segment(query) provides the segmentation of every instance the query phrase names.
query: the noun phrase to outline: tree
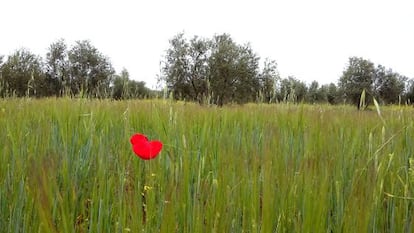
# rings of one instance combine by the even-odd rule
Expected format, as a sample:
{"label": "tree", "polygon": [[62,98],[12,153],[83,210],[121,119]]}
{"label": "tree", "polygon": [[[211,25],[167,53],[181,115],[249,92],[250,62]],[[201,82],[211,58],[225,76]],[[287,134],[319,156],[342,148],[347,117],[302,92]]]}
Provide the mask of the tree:
{"label": "tree", "polygon": [[258,61],[259,59],[249,46],[251,45],[238,46],[227,33],[221,35],[217,35],[213,38],[211,56],[209,60],[210,76],[209,75],[210,91],[210,95],[214,103],[220,106],[230,102],[244,103],[255,99],[260,89],[260,83],[258,77]]}
{"label": "tree", "polygon": [[129,73],[124,67],[120,75],[115,75],[114,80],[113,78],[112,93],[112,98],[119,100],[122,99],[127,99],[129,96],[128,90],[129,78]]}
{"label": "tree", "polygon": [[277,96],[279,102],[286,102],[289,98],[290,100],[291,92],[291,84],[289,80],[290,79],[284,78],[280,80],[281,81]]}
{"label": "tree", "polygon": [[261,88],[260,84],[259,73],[259,58],[254,52],[250,46],[250,44],[246,44],[246,45],[238,47],[239,52],[239,56],[236,65],[234,75],[235,73],[235,80],[234,85],[235,91],[231,101],[241,104],[249,102],[253,102],[257,100]]}
{"label": "tree", "polygon": [[5,84],[5,80],[4,82],[2,73],[3,67],[3,55],[0,55],[0,96],[4,96],[5,88],[6,90]]}
{"label": "tree", "polygon": [[327,84],[320,86],[318,90],[317,91],[317,102],[320,103],[327,103],[328,101],[328,95],[329,89],[329,85],[325,85]]}
{"label": "tree", "polygon": [[151,96],[151,91],[150,89],[146,87],[146,83],[142,81],[140,81],[130,80],[128,84],[129,98],[150,98]]}
{"label": "tree", "polygon": [[151,93],[150,94],[151,91],[146,87],[145,86],[145,82],[132,80],[129,79],[129,73],[125,68],[121,71],[121,75],[115,75],[112,86],[112,98],[119,100],[122,99],[138,98],[142,98],[149,97]]}
{"label": "tree", "polygon": [[414,79],[410,79],[405,83],[407,83],[406,85],[405,98],[404,96],[405,101],[409,104],[414,104]]}
{"label": "tree", "polygon": [[35,55],[29,51],[25,49],[20,49],[8,57],[7,61],[2,65],[2,71],[1,76],[3,89],[1,94],[3,97],[9,95],[14,95],[18,97],[29,96],[41,96],[45,95],[45,77],[44,73],[42,69],[42,63],[41,58]]}
{"label": "tree", "polygon": [[115,72],[108,58],[103,56],[89,41],[77,41],[75,46],[68,53],[70,68],[70,81],[72,94],[77,94],[81,93],[89,97],[106,97],[112,77]]}
{"label": "tree", "polygon": [[170,47],[167,51],[162,71],[163,71],[163,79],[166,83],[168,88],[172,92],[175,99],[182,99],[196,101],[202,103],[206,97],[208,92],[208,62],[210,47],[210,41],[205,39],[199,38],[195,35],[188,43],[182,32],[170,40]]}
{"label": "tree", "polygon": [[188,52],[188,43],[184,37],[184,33],[180,33],[173,38],[169,41],[171,47],[167,51],[165,58],[164,64],[162,70],[163,74],[162,78],[166,83],[168,90],[171,91],[174,99],[187,99],[191,97],[190,90],[190,83],[188,83],[188,70],[189,70],[187,58]]}
{"label": "tree", "polygon": [[318,95],[321,94],[318,92],[319,88],[319,83],[315,80],[314,82],[313,80],[309,87],[307,93],[306,98],[307,102],[312,103],[316,103],[321,101],[322,97]]}
{"label": "tree", "polygon": [[184,34],[180,33],[170,40],[170,47],[167,51],[163,64],[162,73],[162,79],[166,84],[168,89],[172,94],[175,99],[179,99],[195,101],[203,104],[208,99],[209,102],[220,105],[230,102],[244,103],[255,100],[260,90],[260,82],[258,78],[258,58],[251,48],[249,44],[242,46],[236,44],[229,35],[225,34],[216,36],[211,40],[205,39],[201,39],[196,36],[189,42],[184,38]]}
{"label": "tree", "polygon": [[191,84],[192,94],[192,99],[196,100],[200,103],[203,103],[207,99],[209,84],[208,86],[209,67],[208,63],[210,47],[211,43],[209,40],[198,38],[196,35],[190,42],[188,51],[189,55],[188,64],[189,71],[188,76],[188,80]]}
{"label": "tree", "polygon": [[402,76],[394,72],[390,69],[386,69],[383,65],[378,65],[375,71],[374,90],[375,93],[384,104],[394,104],[398,103],[403,93],[407,79],[406,77]]}
{"label": "tree", "polygon": [[66,90],[70,91],[70,69],[68,57],[67,46],[64,40],[62,39],[56,42],[51,44],[48,49],[46,56],[46,73],[47,81],[51,90],[50,93],[58,96],[62,96]]}
{"label": "tree", "polygon": [[285,78],[281,80],[281,83],[278,97],[279,101],[290,102],[296,103],[304,100],[306,96],[307,92],[307,88],[305,83],[299,80],[292,76],[287,77],[289,78]]}
{"label": "tree", "polygon": [[339,101],[339,97],[337,87],[334,83],[330,83],[327,89],[327,99],[328,103],[333,104],[337,104]]}
{"label": "tree", "polygon": [[209,62],[210,73],[209,82],[211,86],[209,95],[213,98],[213,102],[220,106],[231,101],[231,98],[234,94],[236,90],[234,84],[236,81],[235,68],[236,70],[236,63],[238,56],[238,50],[237,46],[230,37],[229,35],[225,34],[221,35],[218,35],[213,38],[212,47],[212,53]]}
{"label": "tree", "polygon": [[371,61],[356,57],[351,57],[348,64],[347,68],[343,72],[342,76],[340,78],[339,82],[339,86],[341,90],[344,95],[343,97],[347,102],[356,105],[359,109],[359,102],[362,91],[365,89],[367,94],[372,96],[373,92],[373,85],[375,74],[375,69],[374,65]]}
{"label": "tree", "polygon": [[280,82],[280,78],[279,74],[277,70],[277,65],[276,61],[272,60],[266,59],[264,63],[264,66],[262,71],[260,75],[260,78],[261,92],[263,96],[263,101],[267,103],[275,102],[276,100],[276,94],[278,82]]}

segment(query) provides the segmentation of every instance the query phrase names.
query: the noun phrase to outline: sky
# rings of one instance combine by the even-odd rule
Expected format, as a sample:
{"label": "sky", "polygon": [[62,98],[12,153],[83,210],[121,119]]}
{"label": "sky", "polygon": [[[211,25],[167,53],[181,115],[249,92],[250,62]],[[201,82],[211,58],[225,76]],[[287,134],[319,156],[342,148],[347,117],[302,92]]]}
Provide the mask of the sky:
{"label": "sky", "polygon": [[43,0],[0,0],[0,55],[9,55],[18,49],[25,48],[38,55],[45,57],[48,47],[59,39],[64,39],[69,47],[79,40],[89,40],[103,55],[108,56],[118,74],[124,68],[128,69],[131,79],[146,82],[148,88],[157,88],[157,77],[160,73],[160,64],[169,46],[169,40],[182,31],[189,39],[195,35],[206,38],[211,38],[216,34],[228,33],[237,44],[249,43],[263,63],[265,58],[276,60],[281,77],[293,76],[307,83],[317,80],[320,84],[336,83],[346,67],[349,57],[356,56],[371,60],[376,65],[380,64],[410,78],[414,78],[414,16],[410,0],[241,0],[211,0],[207,1],[193,0]]}

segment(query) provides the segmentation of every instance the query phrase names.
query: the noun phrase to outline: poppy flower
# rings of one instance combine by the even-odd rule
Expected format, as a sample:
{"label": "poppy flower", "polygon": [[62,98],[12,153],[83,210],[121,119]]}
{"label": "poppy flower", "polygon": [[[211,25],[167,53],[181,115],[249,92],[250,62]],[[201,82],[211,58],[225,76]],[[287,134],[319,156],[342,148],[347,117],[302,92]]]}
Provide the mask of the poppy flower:
{"label": "poppy flower", "polygon": [[149,160],[154,158],[158,155],[162,148],[163,144],[159,141],[155,140],[153,141],[149,141],[147,137],[145,135],[139,134],[134,134],[130,139],[131,145],[132,143],[132,148],[135,154],[139,157],[144,160]]}

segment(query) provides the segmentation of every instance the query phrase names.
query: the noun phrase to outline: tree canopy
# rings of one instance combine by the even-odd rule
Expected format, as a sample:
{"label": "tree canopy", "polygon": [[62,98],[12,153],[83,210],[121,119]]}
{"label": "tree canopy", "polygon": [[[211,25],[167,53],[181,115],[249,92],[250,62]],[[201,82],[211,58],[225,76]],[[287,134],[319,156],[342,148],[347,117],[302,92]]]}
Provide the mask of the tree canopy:
{"label": "tree canopy", "polygon": [[[382,104],[414,103],[414,80],[400,74],[380,64],[375,64],[369,60],[361,57],[350,57],[337,83],[321,84],[315,80],[308,84],[293,76],[283,77],[279,75],[277,62],[269,58],[262,61],[249,43],[239,44],[228,34],[219,34],[207,39],[195,35],[190,39],[183,33],[178,33],[169,42],[169,46],[161,62],[161,69],[158,79],[165,86],[166,94],[176,100],[193,101],[203,104],[214,104],[220,106],[231,103],[242,104],[252,102],[274,103],[279,102],[306,103],[327,103],[331,104],[346,103],[359,106],[362,91],[368,95],[367,102],[374,98]],[[19,49],[7,56],[0,55],[0,97],[29,97],[62,96],[123,99],[138,98],[150,98],[161,92],[148,89],[144,82],[131,79],[128,70],[124,68],[118,75],[115,71],[109,57],[105,56],[88,40],[76,41],[74,45],[68,46],[64,40],[60,39],[49,45],[44,59],[24,48]]]}
{"label": "tree canopy", "polygon": [[255,53],[249,44],[241,45],[237,44],[228,34],[217,35],[210,39],[201,38],[194,36],[189,42],[181,32],[170,40],[170,47],[167,51],[163,63],[163,69],[162,80],[166,83],[168,90],[172,93],[174,98],[184,100],[197,101],[201,103],[207,102],[220,105],[232,102],[237,103],[243,103],[256,101],[260,91],[265,90],[268,95],[272,94],[274,86],[272,82],[275,78],[271,77],[277,74],[276,68],[276,62],[269,62],[266,73],[260,76],[259,63],[259,58]]}
{"label": "tree canopy", "polygon": [[21,49],[11,54],[1,67],[1,81],[2,85],[1,95],[5,96],[9,94],[12,94],[18,97],[27,96],[39,96],[45,93],[45,87],[44,74],[42,68],[42,62],[40,58],[26,49]]}
{"label": "tree canopy", "polygon": [[408,78],[392,71],[392,69],[388,69],[381,65],[376,66],[370,61],[360,57],[351,57],[349,60],[348,65],[344,71],[339,81],[339,86],[340,90],[343,95],[342,97],[344,101],[358,106],[360,101],[360,97],[363,90],[365,90],[368,95],[379,100],[384,104],[394,104],[408,97],[408,92],[405,94],[405,87],[408,83],[407,82]]}
{"label": "tree canopy", "polygon": [[32,53],[27,49],[20,49],[8,56],[7,60],[3,63],[3,56],[0,56],[0,97],[14,96],[19,97],[74,96],[101,98],[106,98],[110,97],[118,99],[131,98],[145,98],[150,96],[152,91],[145,87],[145,82],[141,82],[129,79],[128,71],[124,69],[121,74],[122,83],[127,85],[121,87],[123,91],[119,95],[119,75],[116,75],[109,58],[103,55],[91,42],[86,40],[80,41],[76,41],[74,46],[68,47],[64,40],[60,39],[49,46],[46,54],[45,59]]}

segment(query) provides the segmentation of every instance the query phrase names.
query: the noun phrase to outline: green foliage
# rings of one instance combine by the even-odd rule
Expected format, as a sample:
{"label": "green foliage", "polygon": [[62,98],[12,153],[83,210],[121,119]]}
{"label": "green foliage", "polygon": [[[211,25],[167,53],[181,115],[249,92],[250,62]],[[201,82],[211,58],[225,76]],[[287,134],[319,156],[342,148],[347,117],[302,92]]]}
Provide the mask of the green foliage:
{"label": "green foliage", "polygon": [[340,96],[339,95],[337,86],[333,83],[330,83],[328,87],[327,88],[327,99],[328,103],[333,104],[337,104],[339,101]]}
{"label": "green foliage", "polygon": [[0,55],[0,97],[36,97],[59,96],[124,99],[137,98],[150,98],[162,95],[176,100],[193,101],[203,104],[215,104],[219,106],[235,103],[241,104],[257,102],[270,103],[280,102],[299,103],[327,103],[334,104],[345,103],[359,106],[361,93],[365,88],[366,105],[370,104],[373,96],[381,104],[412,104],[414,97],[414,81],[379,64],[376,68],[372,62],[360,57],[350,57],[349,62],[338,82],[337,86],[333,83],[321,85],[315,80],[308,85],[292,76],[281,78],[278,73],[276,61],[268,59],[264,61],[262,69],[259,68],[260,59],[249,44],[239,45],[227,34],[216,35],[209,39],[195,36],[188,41],[183,32],[170,39],[170,47],[161,63],[161,72],[157,80],[166,85],[164,93],[148,89],[142,81],[131,80],[126,69],[117,75],[109,59],[100,52],[88,41],[77,41],[74,46],[68,47],[63,39],[58,40],[49,46],[45,60],[23,48],[8,56],[6,62]]}
{"label": "green foliage", "polygon": [[190,40],[188,51],[188,75],[190,82],[191,86],[190,90],[192,90],[192,100],[196,100],[200,103],[204,103],[207,99],[209,88],[209,80],[208,82],[209,72],[208,61],[210,48],[211,44],[210,41],[195,36],[194,38]]}
{"label": "green foliage", "polygon": [[73,94],[84,94],[88,97],[106,97],[106,90],[108,90],[112,77],[115,72],[108,58],[104,56],[88,41],[77,41],[75,46],[68,52],[68,56],[70,64],[71,86],[71,90]]}
{"label": "green foliage", "polygon": [[187,58],[188,54],[188,44],[185,38],[183,33],[182,33],[175,36],[170,42],[171,48],[168,49],[164,63],[162,80],[165,81],[168,89],[171,90],[175,99],[179,99],[181,98],[188,99],[192,92],[190,92],[191,84],[188,76],[189,70]]}
{"label": "green foliage", "polygon": [[361,92],[365,89],[368,94],[372,96],[373,90],[373,85],[375,77],[375,69],[374,64],[370,61],[362,58],[356,57],[350,57],[349,60],[348,67],[344,71],[339,81],[339,87],[342,89],[343,97],[347,103],[353,104],[359,106]]}
{"label": "green foliage", "polygon": [[360,101],[358,107],[358,109],[362,109],[362,110],[366,109],[367,105],[366,102],[367,104],[366,97],[366,91],[364,88],[362,92],[361,91]]}
{"label": "green foliage", "polygon": [[149,90],[145,85],[145,82],[129,80],[129,74],[126,82],[114,79],[115,72],[109,59],[101,54],[89,41],[77,41],[76,44],[69,49],[64,40],[60,39],[49,46],[44,63],[41,57],[35,55],[25,49],[21,49],[12,54],[8,57],[7,61],[3,63],[3,56],[0,56],[0,97],[42,97],[53,96],[90,97],[105,98],[112,97],[117,99],[124,98],[146,98],[155,96],[157,92]]}
{"label": "green foliage", "polygon": [[407,102],[407,103],[412,104],[414,103],[414,79],[410,79],[409,81],[408,79],[406,86],[406,90],[404,98]]}
{"label": "green foliage", "polygon": [[304,101],[307,94],[307,88],[305,83],[299,80],[292,76],[287,77],[289,78],[285,78],[281,80],[280,88],[278,91],[278,100],[281,101],[285,102],[298,103]]}
{"label": "green foliage", "polygon": [[171,46],[167,51],[165,59],[163,63],[163,74],[162,79],[172,93],[174,99],[197,101],[200,103],[210,102],[221,106],[232,102],[243,103],[255,101],[260,90],[260,84],[258,66],[258,58],[249,45],[242,46],[235,43],[228,34],[216,35],[211,40],[201,39],[196,36],[188,43],[182,32],[169,41]]}
{"label": "green foliage", "polygon": [[46,56],[46,74],[50,88],[50,95],[63,96],[67,93],[64,93],[71,90],[71,85],[70,66],[68,56],[67,46],[64,40],[62,39],[56,42],[51,44],[48,49]]}
{"label": "green foliage", "polygon": [[211,43],[209,40],[204,39],[194,36],[189,42],[184,38],[184,34],[180,33],[170,40],[170,47],[167,51],[162,70],[163,72],[162,81],[165,81],[168,88],[172,93],[175,100],[182,99],[204,103],[207,98],[209,85],[208,80],[209,69],[208,62],[209,54]]}
{"label": "green foliage", "polygon": [[41,58],[35,55],[29,51],[25,49],[21,49],[16,51],[8,57],[7,61],[1,66],[1,76],[2,90],[0,90],[2,97],[13,95],[18,97],[29,96],[43,96],[45,89],[45,77],[42,68],[42,62]]}
{"label": "green foliage", "polygon": [[129,74],[127,70],[125,69],[123,69],[120,75],[115,75],[115,77],[113,81],[112,94],[112,98],[117,99],[126,99],[129,95],[129,90],[128,92],[129,86]]}
{"label": "green foliage", "polygon": [[310,103],[314,103],[318,102],[321,98],[319,95],[318,91],[319,87],[319,83],[315,80],[314,82],[313,80],[309,87],[307,92],[307,96],[306,98]]}
{"label": "green foliage", "polygon": [[388,104],[398,104],[400,98],[403,94],[405,86],[405,82],[409,79],[396,73],[390,69],[386,69],[383,65],[378,65],[376,69],[374,85],[374,91],[378,96],[383,103]]}
{"label": "green foliage", "polygon": [[[120,101],[55,98],[39,100],[29,99],[16,99],[0,100],[0,126],[4,133],[0,135],[0,228],[7,232],[284,232],[412,232],[414,221],[412,200],[414,196],[413,159],[414,115],[411,107],[383,107],[380,112],[359,112],[348,106],[282,105],[247,104],[241,107],[206,108],[195,104],[165,101]],[[134,156],[128,138],[135,132],[146,133],[150,139],[159,139],[165,143],[161,153],[155,160],[143,161]]]}
{"label": "green foliage", "polygon": [[276,92],[278,84],[279,86],[280,80],[280,76],[277,69],[277,65],[276,61],[268,59],[267,58],[264,62],[264,67],[260,75],[260,80],[261,92],[263,96],[263,98],[262,102],[267,103],[277,102],[277,97]]}
{"label": "green foliage", "polygon": [[319,84],[315,79],[310,85],[307,90],[306,102],[309,103],[315,104],[316,103],[327,103],[328,101],[329,86],[327,85],[325,85],[319,86]]}
{"label": "green foliage", "polygon": [[358,104],[359,102],[359,94],[365,89],[367,95],[378,98],[384,104],[396,104],[401,102],[401,99],[404,94],[405,88],[408,78],[392,71],[391,69],[387,69],[383,66],[379,65],[375,68],[373,63],[368,60],[362,59],[364,58],[350,57],[348,66],[341,77],[339,82],[339,86],[345,100],[349,103]]}
{"label": "green foliage", "polygon": [[115,77],[113,81],[112,92],[111,97],[118,100],[122,99],[141,98],[147,98],[151,96],[151,91],[147,88],[145,86],[145,82],[138,82],[134,80],[130,80],[128,71],[125,69],[123,69],[120,75],[115,75]]}
{"label": "green foliage", "polygon": [[213,38],[212,54],[210,58],[210,74],[211,96],[214,103],[220,106],[230,102],[245,103],[254,101],[260,89],[258,75],[258,61],[259,59],[252,50],[249,45],[241,46],[236,44],[229,35],[224,34],[222,35],[218,35]]}

